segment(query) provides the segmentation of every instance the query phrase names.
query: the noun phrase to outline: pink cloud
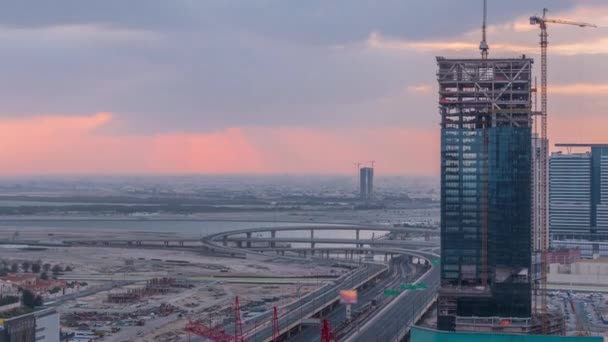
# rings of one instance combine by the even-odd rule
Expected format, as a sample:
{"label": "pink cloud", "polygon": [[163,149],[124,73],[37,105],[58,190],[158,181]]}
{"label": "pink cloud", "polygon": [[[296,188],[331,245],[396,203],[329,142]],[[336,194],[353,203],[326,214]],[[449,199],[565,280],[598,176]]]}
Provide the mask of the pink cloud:
{"label": "pink cloud", "polygon": [[570,95],[574,95],[581,96],[579,95],[589,96],[604,95],[608,94],[608,84],[604,83],[575,83],[571,84],[561,84],[549,85],[548,89],[551,94]]}
{"label": "pink cloud", "polygon": [[548,124],[550,145],[552,146],[556,143],[607,143],[608,137],[606,133],[606,127],[608,127],[608,117],[601,115],[579,115],[573,114],[571,118],[555,117],[549,118]]}
{"label": "pink cloud", "polygon": [[[374,160],[379,174],[437,174],[439,167],[439,127],[391,127],[357,128],[251,127],[230,128],[215,132],[179,133],[148,135],[112,135],[101,129],[116,119],[106,112],[83,117],[45,116],[23,119],[0,119],[0,157],[4,162],[0,174],[95,173],[335,173],[354,174],[354,162]],[[571,120],[554,117],[549,122],[551,143],[560,142],[605,142],[605,129],[608,125],[608,118],[594,116],[593,125],[587,124],[584,117],[579,117],[574,127]]]}
{"label": "pink cloud", "polygon": [[428,84],[420,84],[418,85],[412,85],[407,87],[407,91],[411,93],[430,93],[432,90],[432,86]]}
{"label": "pink cloud", "polygon": [[399,127],[324,129],[291,127],[274,128],[260,127],[230,128],[215,132],[158,134],[154,135],[111,135],[99,129],[111,123],[114,117],[106,112],[83,117],[55,116],[43,116],[25,119],[0,119],[0,157],[4,161],[0,174],[46,173],[279,173],[350,173],[354,171],[353,162],[376,159],[378,169],[385,173],[432,173],[437,172],[438,130]]}
{"label": "pink cloud", "polygon": [[117,136],[104,134],[97,129],[112,121],[112,115],[103,113],[84,117],[43,116],[26,119],[0,119],[0,157],[4,162],[0,173],[9,174],[32,173],[101,173],[124,172],[199,172],[214,173],[247,171],[252,172],[264,172],[259,156],[240,129],[228,129],[217,133],[194,134],[130,135]]}
{"label": "pink cloud", "polygon": [[411,127],[353,128],[335,129],[315,129],[286,127],[277,129],[266,128],[253,130],[252,134],[265,154],[268,164],[287,172],[314,173],[351,173],[355,171],[353,162],[375,160],[379,172],[386,173],[428,174],[438,172],[439,131],[432,128],[422,129]]}

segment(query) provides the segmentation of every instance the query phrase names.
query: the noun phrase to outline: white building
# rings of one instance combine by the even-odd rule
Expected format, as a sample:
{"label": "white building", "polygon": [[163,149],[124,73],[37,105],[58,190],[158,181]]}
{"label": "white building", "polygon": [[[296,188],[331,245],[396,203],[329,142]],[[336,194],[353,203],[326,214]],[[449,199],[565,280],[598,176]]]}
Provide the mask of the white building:
{"label": "white building", "polygon": [[34,312],[35,320],[35,334],[37,342],[60,342],[60,325],[59,314],[56,309],[46,309]]}

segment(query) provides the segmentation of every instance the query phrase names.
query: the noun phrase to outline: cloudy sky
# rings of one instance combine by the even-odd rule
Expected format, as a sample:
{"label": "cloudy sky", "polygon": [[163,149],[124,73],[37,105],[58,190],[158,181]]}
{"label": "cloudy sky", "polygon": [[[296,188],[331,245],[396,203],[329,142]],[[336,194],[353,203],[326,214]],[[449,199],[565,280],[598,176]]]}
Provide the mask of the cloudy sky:
{"label": "cloudy sky", "polygon": [[[0,0],[0,76],[0,174],[71,173],[352,173],[354,162],[375,159],[379,174],[438,174],[439,136],[434,56],[477,57],[482,0],[130,0],[78,1]],[[489,1],[489,40],[491,57],[538,56],[538,29],[530,26],[527,18],[549,5],[555,18],[578,19],[598,24],[597,30],[555,25],[550,28],[550,139],[554,142],[607,142],[608,133],[608,4],[603,0],[553,0]]]}

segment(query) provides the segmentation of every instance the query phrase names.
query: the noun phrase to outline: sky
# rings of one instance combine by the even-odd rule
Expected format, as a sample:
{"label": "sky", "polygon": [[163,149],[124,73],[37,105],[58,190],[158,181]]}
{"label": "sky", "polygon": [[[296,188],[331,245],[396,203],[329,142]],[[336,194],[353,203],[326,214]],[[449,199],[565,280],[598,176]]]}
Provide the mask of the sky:
{"label": "sky", "polygon": [[[0,175],[55,174],[157,173],[354,174],[356,162],[376,161],[377,174],[437,175],[439,168],[439,117],[437,107],[435,56],[477,58],[480,36],[481,0],[304,0],[115,0],[93,1],[69,0],[0,0],[0,54],[4,62],[0,64]],[[606,142],[608,122],[608,4],[603,0],[532,0],[502,1],[488,0],[490,57],[514,57],[524,54],[538,59],[538,27],[530,26],[528,17],[549,6],[551,17],[591,22],[600,26],[594,29],[553,24],[549,29],[549,137],[552,142]]]}

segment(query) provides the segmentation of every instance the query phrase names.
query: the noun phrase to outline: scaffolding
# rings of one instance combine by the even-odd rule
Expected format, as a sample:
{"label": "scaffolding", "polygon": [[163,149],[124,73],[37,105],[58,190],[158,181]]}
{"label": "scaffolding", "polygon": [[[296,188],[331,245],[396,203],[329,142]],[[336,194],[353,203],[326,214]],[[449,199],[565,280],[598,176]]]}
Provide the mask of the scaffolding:
{"label": "scaffolding", "polygon": [[524,56],[513,59],[448,59],[438,56],[439,109],[442,131],[442,181],[441,220],[442,290],[439,297],[438,323],[442,329],[453,330],[458,312],[481,316],[490,315],[493,310],[508,312],[517,317],[530,317],[531,227],[532,188],[531,149],[531,86],[532,60]]}
{"label": "scaffolding", "polygon": [[145,297],[157,295],[163,295],[169,293],[174,288],[188,288],[192,286],[190,283],[183,280],[179,280],[174,278],[153,278],[146,282],[145,286],[137,288],[131,288],[124,291],[108,293],[106,300],[109,303],[133,303],[138,301]]}

